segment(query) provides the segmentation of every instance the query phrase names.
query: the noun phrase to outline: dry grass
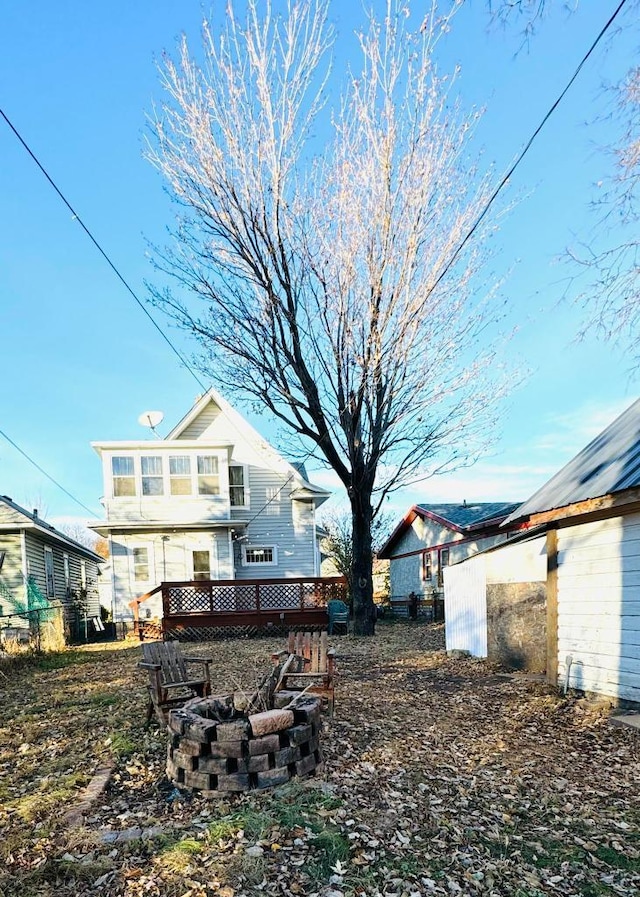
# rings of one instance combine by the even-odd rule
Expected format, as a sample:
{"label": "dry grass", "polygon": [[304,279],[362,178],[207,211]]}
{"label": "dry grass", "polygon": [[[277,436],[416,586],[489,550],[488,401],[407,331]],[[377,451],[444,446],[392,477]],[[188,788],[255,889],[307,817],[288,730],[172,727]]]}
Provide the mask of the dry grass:
{"label": "dry grass", "polygon": [[[335,717],[324,733],[325,777],[272,792],[214,801],[177,792],[164,779],[165,735],[154,727],[144,731],[145,682],[134,668],[141,649],[120,644],[63,652],[14,669],[4,681],[0,714],[0,897],[42,897],[97,893],[104,897],[229,897],[320,893],[330,886],[348,895],[483,894],[509,897],[633,895],[640,884],[639,808],[640,740],[637,733],[608,726],[605,708],[571,696],[564,698],[526,677],[507,677],[484,662],[448,659],[442,652],[442,627],[407,625],[381,626],[375,638],[335,637],[340,670]],[[281,639],[215,642],[197,649],[212,655],[216,690],[252,689],[257,669],[266,668]],[[110,760],[116,763],[110,790],[97,801],[81,829],[66,830],[63,817],[92,773]],[[103,832],[134,831],[132,841],[104,844]],[[135,837],[135,831],[160,826],[163,834],[145,840]]]}

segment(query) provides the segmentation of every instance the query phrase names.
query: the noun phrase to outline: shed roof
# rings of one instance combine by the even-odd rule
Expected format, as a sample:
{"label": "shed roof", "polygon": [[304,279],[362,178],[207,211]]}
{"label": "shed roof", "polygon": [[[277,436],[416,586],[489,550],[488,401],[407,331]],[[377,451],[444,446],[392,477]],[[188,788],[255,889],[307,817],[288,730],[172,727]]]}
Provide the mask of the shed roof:
{"label": "shed roof", "polygon": [[640,398],[617,418],[545,484],[504,521],[503,526],[533,515],[640,486]]}

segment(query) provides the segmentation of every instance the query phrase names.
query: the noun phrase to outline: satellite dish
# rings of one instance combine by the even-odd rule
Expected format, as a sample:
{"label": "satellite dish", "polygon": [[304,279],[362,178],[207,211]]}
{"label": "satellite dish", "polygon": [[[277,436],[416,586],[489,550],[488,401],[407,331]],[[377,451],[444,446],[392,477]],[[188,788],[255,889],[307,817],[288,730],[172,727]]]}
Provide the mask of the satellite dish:
{"label": "satellite dish", "polygon": [[142,412],[138,418],[138,423],[143,426],[147,427],[153,431],[156,436],[158,435],[156,432],[156,427],[164,420],[164,413],[161,411],[155,411],[151,410]]}

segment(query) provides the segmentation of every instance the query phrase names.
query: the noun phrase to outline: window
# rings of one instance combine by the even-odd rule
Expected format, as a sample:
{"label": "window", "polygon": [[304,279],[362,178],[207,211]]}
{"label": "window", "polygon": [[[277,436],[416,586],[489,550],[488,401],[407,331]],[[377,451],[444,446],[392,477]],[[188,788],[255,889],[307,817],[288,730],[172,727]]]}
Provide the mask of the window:
{"label": "window", "polygon": [[192,495],[191,465],[191,460],[189,456],[169,456],[169,463],[170,495]]}
{"label": "window", "polygon": [[48,598],[51,598],[55,596],[55,588],[54,567],[53,552],[51,548],[45,547],[44,552],[46,586],[46,593]]}
{"label": "window", "polygon": [[280,502],[283,489],[282,487],[267,487],[266,492],[266,502],[264,510],[267,516],[279,516],[281,512],[280,507]]}
{"label": "window", "polygon": [[150,569],[149,564],[149,552],[147,547],[134,547],[132,551],[133,561],[133,573],[135,581],[139,581],[148,582],[150,578],[149,573]]}
{"label": "window", "polygon": [[210,552],[207,550],[195,550],[192,552],[193,564],[193,579],[196,581],[203,581],[211,579],[210,563]]}
{"label": "window", "polygon": [[134,464],[134,460],[132,456],[113,456],[112,461],[113,493],[114,497],[133,496],[136,494],[136,490]]}
{"label": "window", "polygon": [[229,479],[230,501],[230,506],[245,506],[244,474],[244,468],[241,466],[231,465],[229,468]]}
{"label": "window", "polygon": [[423,581],[430,581],[432,577],[432,570],[431,553],[427,551],[423,553],[422,558],[422,577]]}
{"label": "window", "polygon": [[439,552],[439,560],[438,583],[439,586],[443,586],[444,581],[443,576],[444,568],[449,565],[449,558],[450,556],[448,548],[442,548]]}
{"label": "window", "polygon": [[160,456],[141,456],[141,462],[142,484],[142,496],[152,496],[163,495],[164,491],[163,484],[162,459]]}
{"label": "window", "polygon": [[243,546],[243,561],[244,565],[277,565],[277,550],[275,546],[255,547],[251,547]]}
{"label": "window", "polygon": [[65,594],[67,598],[70,597],[70,575],[69,556],[66,552],[63,555],[64,583],[65,581]]}
{"label": "window", "polygon": [[202,495],[220,495],[218,467],[218,460],[217,456],[197,456],[197,463],[198,493]]}

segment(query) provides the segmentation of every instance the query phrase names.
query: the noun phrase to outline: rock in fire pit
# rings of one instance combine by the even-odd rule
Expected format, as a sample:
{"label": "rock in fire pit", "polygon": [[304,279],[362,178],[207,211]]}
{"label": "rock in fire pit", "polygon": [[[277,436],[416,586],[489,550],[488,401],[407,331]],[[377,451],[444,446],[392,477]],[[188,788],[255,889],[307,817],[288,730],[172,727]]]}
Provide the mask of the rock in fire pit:
{"label": "rock in fire pit", "polygon": [[169,743],[166,775],[177,785],[202,791],[205,796],[213,796],[221,792],[238,792],[267,788],[286,783],[293,776],[315,775],[321,769],[322,757],[319,741],[320,717],[320,699],[293,692],[281,691],[276,696],[276,709],[246,715],[234,707],[233,695],[191,699],[182,709],[171,711],[168,718]]}

